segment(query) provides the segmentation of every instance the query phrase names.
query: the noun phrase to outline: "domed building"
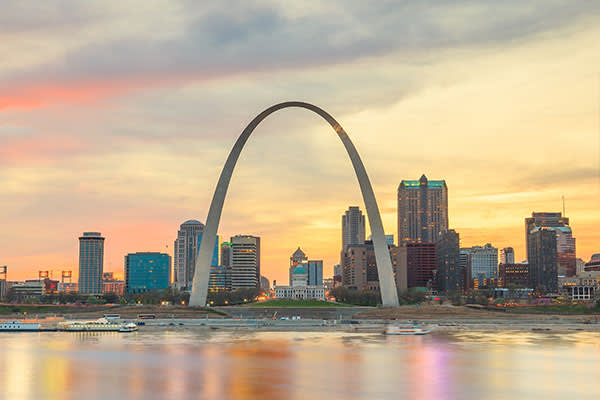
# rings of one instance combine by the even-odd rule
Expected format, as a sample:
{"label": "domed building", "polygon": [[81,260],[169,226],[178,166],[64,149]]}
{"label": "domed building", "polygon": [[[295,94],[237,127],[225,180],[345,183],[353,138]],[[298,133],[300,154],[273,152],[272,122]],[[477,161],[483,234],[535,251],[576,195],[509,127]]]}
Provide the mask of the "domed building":
{"label": "domed building", "polygon": [[275,298],[300,299],[304,300],[309,299],[325,300],[325,289],[323,285],[309,285],[309,271],[306,269],[307,263],[301,263],[309,258],[302,251],[299,247],[291,257],[290,276],[290,286],[275,286]]}

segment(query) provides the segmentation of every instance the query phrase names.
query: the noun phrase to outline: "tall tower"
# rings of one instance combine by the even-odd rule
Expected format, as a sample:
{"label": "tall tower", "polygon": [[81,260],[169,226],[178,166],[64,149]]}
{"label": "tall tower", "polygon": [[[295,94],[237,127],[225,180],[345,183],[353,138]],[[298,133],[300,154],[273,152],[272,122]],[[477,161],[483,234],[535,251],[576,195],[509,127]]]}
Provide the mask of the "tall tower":
{"label": "tall tower", "polygon": [[342,238],[341,261],[342,266],[343,264],[344,252],[352,245],[363,245],[365,242],[365,218],[358,206],[350,206],[342,217]]}
{"label": "tall tower", "polygon": [[260,288],[260,237],[248,235],[237,235],[231,237],[232,261],[232,267],[231,286],[232,290],[243,288]]}
{"label": "tall tower", "polygon": [[[557,275],[570,277],[576,275],[576,244],[569,223],[569,218],[565,217],[559,212],[533,212],[531,217],[525,219],[525,225],[527,246],[529,252],[529,242],[530,234],[536,228],[547,228],[555,234],[556,238]],[[528,261],[529,259],[529,253],[528,251]]]}
{"label": "tall tower", "polygon": [[188,220],[181,225],[174,243],[174,282],[176,287],[182,290],[190,290],[195,270],[195,264],[198,246],[204,229],[204,224],[196,220]]}
{"label": "tall tower", "polygon": [[419,180],[402,180],[398,188],[398,243],[415,242],[436,242],[439,238],[442,231],[448,230],[448,194],[445,180],[428,180],[424,174]]}
{"label": "tall tower", "polygon": [[104,242],[105,238],[101,236],[101,232],[84,232],[83,236],[79,237],[79,293],[84,294],[102,294],[103,290],[103,284],[102,280],[103,274],[103,264]]}

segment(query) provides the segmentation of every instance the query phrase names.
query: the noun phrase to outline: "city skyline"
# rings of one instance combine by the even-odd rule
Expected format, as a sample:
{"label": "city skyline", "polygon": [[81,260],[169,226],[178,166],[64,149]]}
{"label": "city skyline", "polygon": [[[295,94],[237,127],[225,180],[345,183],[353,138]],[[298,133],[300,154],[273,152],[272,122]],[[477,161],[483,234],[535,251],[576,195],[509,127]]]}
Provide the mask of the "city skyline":
{"label": "city skyline", "polygon": [[[600,50],[597,6],[561,7],[554,4],[518,10],[500,6],[493,8],[494,21],[489,21],[491,8],[473,9],[468,2],[437,5],[424,15],[416,4],[399,13],[386,12],[385,6],[329,5],[348,20],[333,21],[317,11],[292,9],[274,5],[272,11],[246,5],[228,16],[247,28],[262,17],[274,23],[266,26],[268,37],[283,37],[290,43],[313,43],[317,47],[299,52],[275,52],[254,57],[244,52],[234,60],[221,59],[222,42],[226,48],[258,48],[263,35],[246,34],[191,43],[187,35],[197,22],[210,20],[211,10],[160,8],[161,24],[155,24],[158,12],[141,15],[136,26],[122,25],[122,10],[99,8],[90,14],[84,5],[72,12],[83,17],[58,29],[62,16],[37,20],[34,31],[17,9],[6,8],[13,30],[2,33],[1,47],[12,57],[0,66],[0,184],[4,193],[0,200],[0,264],[9,266],[9,280],[35,276],[38,270],[77,270],[77,235],[85,231],[101,231],[106,238],[104,271],[122,271],[124,254],[134,251],[155,251],[171,253],[176,226],[189,219],[205,220],[218,172],[237,135],[252,115],[278,100],[301,97],[330,111],[350,132],[370,175],[386,233],[396,234],[396,189],[400,181],[424,175],[448,182],[449,226],[460,233],[462,247],[492,243],[496,248],[514,247],[516,262],[526,259],[522,220],[534,211],[561,212],[563,194],[566,199],[566,214],[577,240],[577,256],[588,261],[600,242],[598,199],[598,70]],[[263,248],[262,267],[266,277],[285,282],[290,248],[299,246],[323,258],[326,275],[340,259],[339,216],[349,204],[365,208],[345,154],[327,126],[297,110],[285,110],[260,126],[239,162],[244,166],[234,175],[219,234],[224,238],[242,233],[261,236]],[[166,42],[175,44],[168,56],[181,62],[170,64],[140,43],[139,36],[149,26],[157,28],[143,40],[162,49]],[[483,27],[452,16],[461,11],[490,22]],[[321,52],[311,35],[328,38],[337,45]],[[183,56],[197,47],[214,65]],[[355,27],[375,21],[373,37]],[[428,16],[443,23],[436,32],[428,31]],[[96,26],[85,35],[78,35],[83,20]],[[415,36],[404,35],[404,26],[415,26]],[[111,50],[111,64],[97,63]],[[333,23],[340,37],[326,36]],[[400,44],[385,31],[408,39]],[[31,43],[44,43],[44,52],[30,47]],[[312,19],[310,27],[298,23],[303,17]]]}

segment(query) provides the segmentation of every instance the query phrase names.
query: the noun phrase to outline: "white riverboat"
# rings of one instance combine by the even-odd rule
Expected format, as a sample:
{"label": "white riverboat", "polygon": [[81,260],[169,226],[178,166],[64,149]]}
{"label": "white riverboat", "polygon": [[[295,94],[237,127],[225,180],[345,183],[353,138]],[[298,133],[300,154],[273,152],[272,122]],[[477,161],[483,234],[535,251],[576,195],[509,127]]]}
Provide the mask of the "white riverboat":
{"label": "white riverboat", "polygon": [[0,323],[0,331],[40,331],[40,323],[34,320],[2,320]]}
{"label": "white riverboat", "polygon": [[90,321],[67,321],[59,324],[58,329],[63,331],[80,332],[97,332],[101,331],[114,332],[132,332],[137,330],[137,326],[132,323],[126,323],[108,320],[105,318],[99,318],[101,319]]}
{"label": "white riverboat", "polygon": [[424,335],[429,333],[434,329],[432,328],[423,329],[420,325],[416,324],[391,324],[385,327],[384,334],[389,335]]}

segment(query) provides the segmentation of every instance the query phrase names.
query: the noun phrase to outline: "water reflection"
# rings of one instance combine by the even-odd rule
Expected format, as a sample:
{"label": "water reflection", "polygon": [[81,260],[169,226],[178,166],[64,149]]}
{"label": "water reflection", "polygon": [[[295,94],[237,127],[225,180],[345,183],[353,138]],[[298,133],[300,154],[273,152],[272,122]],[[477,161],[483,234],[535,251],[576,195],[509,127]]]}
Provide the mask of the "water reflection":
{"label": "water reflection", "polygon": [[387,337],[375,334],[295,332],[214,332],[189,329],[166,331],[142,331],[131,334],[91,333],[8,333],[0,335],[0,398],[13,399],[223,399],[302,399],[309,398],[354,399],[402,398],[417,399],[490,399],[523,398],[563,399],[569,397],[597,399],[600,395],[598,364],[600,360],[600,333],[578,332],[562,335],[526,332],[462,332],[415,337]]}

